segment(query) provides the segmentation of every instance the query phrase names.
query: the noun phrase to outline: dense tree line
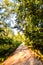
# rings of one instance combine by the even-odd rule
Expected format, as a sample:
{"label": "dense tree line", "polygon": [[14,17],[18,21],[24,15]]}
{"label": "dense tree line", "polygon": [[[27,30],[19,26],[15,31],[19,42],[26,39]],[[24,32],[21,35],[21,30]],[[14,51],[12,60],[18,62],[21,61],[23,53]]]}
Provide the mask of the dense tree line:
{"label": "dense tree line", "polygon": [[16,28],[17,28],[24,33],[25,37],[25,41],[26,45],[27,45],[34,49],[35,50],[39,50],[43,56],[43,0],[20,0],[16,1],[16,4],[15,2],[11,2],[7,0],[3,0],[3,4],[1,4],[1,8],[0,9],[2,8],[3,9],[4,8],[5,9],[4,12],[3,12],[0,14],[2,22],[4,19],[4,22],[6,18],[7,20],[11,13],[15,14],[16,12],[16,23],[17,25],[13,27]]}
{"label": "dense tree line", "polygon": [[43,56],[43,0],[18,0],[19,5],[20,3],[17,13],[17,23],[20,24],[21,27],[23,27],[23,31],[26,37],[26,41],[25,39],[26,42],[26,46],[27,45],[31,47],[33,48],[31,49],[38,50],[39,50]]}

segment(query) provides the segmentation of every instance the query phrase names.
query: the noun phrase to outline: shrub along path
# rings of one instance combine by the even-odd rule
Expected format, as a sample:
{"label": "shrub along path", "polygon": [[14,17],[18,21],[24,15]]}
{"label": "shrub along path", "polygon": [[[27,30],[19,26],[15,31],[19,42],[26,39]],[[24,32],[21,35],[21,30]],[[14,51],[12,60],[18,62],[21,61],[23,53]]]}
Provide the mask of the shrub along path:
{"label": "shrub along path", "polygon": [[21,44],[16,50],[16,51],[12,53],[8,59],[3,62],[3,65],[43,65],[41,61],[40,61],[34,57],[34,52],[30,49],[27,48],[27,46],[26,48],[24,44]]}

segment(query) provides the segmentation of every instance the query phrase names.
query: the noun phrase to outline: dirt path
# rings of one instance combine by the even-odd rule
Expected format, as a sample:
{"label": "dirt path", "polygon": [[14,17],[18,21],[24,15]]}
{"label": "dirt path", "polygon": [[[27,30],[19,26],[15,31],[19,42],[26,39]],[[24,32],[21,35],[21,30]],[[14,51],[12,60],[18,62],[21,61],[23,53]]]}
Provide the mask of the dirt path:
{"label": "dirt path", "polygon": [[22,44],[16,49],[15,53],[14,51],[13,53],[8,59],[4,61],[3,65],[43,65],[41,62],[42,61],[37,60],[39,59],[34,58],[34,52],[31,51],[31,50],[24,46],[24,44]]}

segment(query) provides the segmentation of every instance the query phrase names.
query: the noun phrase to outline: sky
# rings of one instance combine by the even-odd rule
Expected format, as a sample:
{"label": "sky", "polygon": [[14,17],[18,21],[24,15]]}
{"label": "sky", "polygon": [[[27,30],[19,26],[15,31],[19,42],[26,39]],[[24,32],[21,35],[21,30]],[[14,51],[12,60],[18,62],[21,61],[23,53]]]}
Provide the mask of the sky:
{"label": "sky", "polygon": [[[13,14],[10,14],[9,18],[8,19],[5,19],[5,22],[8,24],[9,23],[10,24],[10,27],[14,27],[14,26],[16,23],[15,23],[15,20],[16,18],[15,17],[16,15],[15,14],[14,15]],[[12,29],[13,32],[14,32],[15,35],[17,34],[17,29]],[[4,13],[5,9],[0,9],[0,15],[1,13]],[[2,2],[2,0],[0,0],[0,4]],[[13,0],[9,0],[13,2]],[[10,22],[10,23],[9,22]]]}
{"label": "sky", "polygon": [[1,3],[2,0],[0,0]]}
{"label": "sky", "polygon": [[[16,0],[10,0],[8,1],[14,2],[18,1]],[[0,0],[1,3],[3,0]]]}
{"label": "sky", "polygon": [[[16,20],[15,22],[16,18],[16,14],[10,14],[10,16],[9,17],[5,19],[5,22],[11,26],[9,27],[14,27],[15,24],[16,26]],[[16,36],[18,34],[16,33],[20,30],[14,29],[11,30],[13,31]],[[1,9],[3,10],[0,10],[0,14],[3,13],[4,13],[5,9]],[[9,0],[13,2],[15,0]],[[2,1],[3,0],[0,0],[0,4]],[[22,34],[22,32],[19,33]]]}

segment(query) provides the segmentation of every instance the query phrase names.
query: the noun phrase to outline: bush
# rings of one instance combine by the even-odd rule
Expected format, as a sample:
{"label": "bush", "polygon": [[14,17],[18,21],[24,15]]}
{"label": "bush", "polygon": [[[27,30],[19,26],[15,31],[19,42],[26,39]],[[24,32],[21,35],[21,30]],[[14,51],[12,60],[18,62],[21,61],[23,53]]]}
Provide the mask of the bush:
{"label": "bush", "polygon": [[[40,59],[43,60],[43,29],[41,27],[39,31],[31,31],[33,32],[29,33],[29,36],[26,40],[26,45],[28,46],[36,52],[35,50],[37,50],[37,53],[39,57],[40,55]],[[39,51],[39,52],[38,53],[38,51]]]}
{"label": "bush", "polygon": [[[0,62],[5,60],[10,54],[12,52],[19,46],[21,42],[20,42],[15,39],[13,39],[13,36],[14,36],[10,31],[8,28],[9,31],[6,31],[6,33],[4,28],[0,28]],[[9,34],[8,33],[10,32],[11,34],[10,35],[12,35],[10,38]],[[8,34],[8,35],[7,36],[7,34]]]}

